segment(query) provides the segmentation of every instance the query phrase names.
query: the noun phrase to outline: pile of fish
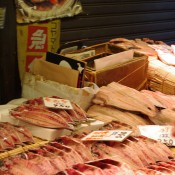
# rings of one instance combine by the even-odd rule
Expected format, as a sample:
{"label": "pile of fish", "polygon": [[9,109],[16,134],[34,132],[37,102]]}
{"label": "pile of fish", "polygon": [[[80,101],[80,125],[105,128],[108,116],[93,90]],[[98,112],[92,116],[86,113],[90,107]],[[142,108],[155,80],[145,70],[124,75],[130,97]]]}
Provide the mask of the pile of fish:
{"label": "pile of fish", "polygon": [[115,120],[126,123],[133,126],[141,125],[154,124],[174,124],[175,120],[175,96],[171,95],[166,95],[160,92],[155,92],[147,90],[138,91],[134,89],[120,84],[115,82],[113,82],[105,86],[101,87],[92,100],[93,104],[88,110],[87,112],[89,116],[105,122],[109,122]]}
{"label": "pile of fish", "polygon": [[151,121],[156,124],[163,125],[171,125],[175,123],[175,96],[173,95],[168,95],[164,94],[161,92],[157,91],[155,92],[147,90],[142,90],[141,93],[147,98],[151,101],[152,101],[153,104],[159,108],[161,108],[162,109],[157,111],[156,117],[150,118]]}
{"label": "pile of fish", "polygon": [[157,91],[155,92],[147,90],[141,90],[141,93],[156,106],[162,108],[174,109],[175,107],[175,96],[173,95],[168,95],[164,94],[161,92]]}
{"label": "pile of fish", "polygon": [[2,152],[8,150],[13,149],[17,146],[19,145],[23,145],[25,143],[34,143],[33,137],[31,133],[26,127],[22,126],[16,126],[6,122],[0,122],[0,152]]}
{"label": "pile of fish", "polygon": [[[44,105],[43,98],[41,97],[39,98],[37,98],[26,101],[25,103],[15,108],[10,111],[11,116],[12,116],[23,121],[39,126],[43,127],[52,128],[64,128],[69,129],[73,128],[70,126],[74,124],[77,122],[87,121],[87,115],[85,111],[79,106],[76,104],[72,102],[71,103],[73,109],[63,109],[49,108]],[[54,96],[54,97],[51,98],[59,98]]]}
{"label": "pile of fish", "polygon": [[[63,136],[57,140],[49,142],[50,143],[44,145],[37,148],[33,148],[23,153],[10,157],[1,160],[0,165],[0,174],[7,175],[68,175],[76,174],[87,175],[91,174],[98,175],[112,175],[119,174],[123,175],[127,174],[140,175],[144,175],[150,173],[163,175],[164,173],[175,174],[175,163],[174,156],[168,147],[160,142],[154,141],[150,139],[143,137],[137,137],[131,136],[127,138],[124,142],[116,142],[110,141],[106,142],[88,141],[84,141],[80,140],[87,135],[84,133],[80,135],[68,136]],[[127,128],[131,129],[132,127],[122,123],[117,122],[113,122],[108,124],[100,129],[118,129]]]}
{"label": "pile of fish", "polygon": [[175,163],[174,161],[172,161],[168,163],[161,162],[154,165],[151,165],[147,168],[143,168],[136,170],[132,170],[132,169],[128,164],[118,161],[111,159],[102,159],[100,160],[91,162],[84,164],[77,164],[73,166],[74,167],[70,169],[66,169],[66,170],[67,171],[58,173],[57,175],[149,175],[147,174],[156,175],[171,175],[175,174],[174,172],[175,166],[174,167]]}
{"label": "pile of fish", "polygon": [[138,91],[134,89],[120,84],[115,82],[113,82],[105,86],[101,87],[99,91],[97,93],[94,99],[93,98],[93,103],[103,106],[109,106],[126,110],[131,111],[137,111],[147,115],[147,116],[154,117],[156,114],[156,109],[154,105],[142,94]]}
{"label": "pile of fish", "polygon": [[112,39],[111,38],[110,43],[113,44],[119,48],[120,48],[124,50],[130,50],[130,49],[134,51],[136,53],[140,55],[141,53],[141,55],[145,54],[143,55],[149,55],[147,56],[153,55],[153,56],[157,55],[157,52],[151,47],[148,45],[153,43],[156,44],[165,44],[161,41],[155,41],[151,40],[148,38],[139,39],[137,38],[133,40],[129,40],[125,38],[114,38],[116,39]]}

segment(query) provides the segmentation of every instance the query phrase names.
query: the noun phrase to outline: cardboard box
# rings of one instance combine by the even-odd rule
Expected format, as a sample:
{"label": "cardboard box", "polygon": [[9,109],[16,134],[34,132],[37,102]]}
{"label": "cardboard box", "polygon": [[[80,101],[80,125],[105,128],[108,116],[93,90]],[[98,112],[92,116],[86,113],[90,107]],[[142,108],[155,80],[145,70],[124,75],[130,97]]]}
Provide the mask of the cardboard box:
{"label": "cardboard box", "polygon": [[94,71],[89,69],[88,68],[85,74],[86,78],[87,81],[94,82],[100,87],[108,84],[114,81],[122,84],[139,90],[144,88],[146,86],[147,80],[147,71],[148,63],[147,58],[143,57],[139,57],[141,58],[136,58],[131,61],[126,62],[121,64],[114,65],[98,71]]}
{"label": "cardboard box", "polygon": [[86,55],[89,50],[89,54],[94,53],[93,56],[87,56],[85,59],[85,55],[81,57],[83,61],[87,62],[87,68],[85,74],[85,80],[88,81],[96,83],[99,87],[106,85],[112,82],[113,81],[118,82],[122,84],[136,89],[139,90],[146,88],[147,84],[147,77],[148,61],[147,56],[143,55],[139,55],[134,53],[134,55],[133,59],[122,63],[111,65],[113,66],[108,66],[100,70],[95,70],[93,67],[93,61],[96,59],[102,58],[109,55],[118,53],[122,52],[121,48],[116,47],[114,44],[106,43],[100,43],[102,44],[95,45],[82,49],[69,53],[65,54],[65,56],[72,54],[75,60],[76,58],[76,54],[79,56],[80,53],[85,53]]}

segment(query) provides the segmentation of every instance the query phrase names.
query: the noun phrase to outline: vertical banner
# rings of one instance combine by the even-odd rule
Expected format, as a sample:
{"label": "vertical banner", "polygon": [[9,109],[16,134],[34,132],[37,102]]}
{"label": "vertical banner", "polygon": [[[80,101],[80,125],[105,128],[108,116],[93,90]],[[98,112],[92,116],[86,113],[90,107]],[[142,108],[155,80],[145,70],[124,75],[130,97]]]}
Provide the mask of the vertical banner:
{"label": "vertical banner", "polygon": [[24,73],[29,71],[30,66],[32,63],[33,59],[38,59],[45,58],[46,52],[50,51],[51,52],[56,53],[60,45],[60,20],[54,20],[52,21],[40,23],[36,23],[23,25],[17,25],[17,41],[18,59],[20,78],[22,82],[24,74]]}

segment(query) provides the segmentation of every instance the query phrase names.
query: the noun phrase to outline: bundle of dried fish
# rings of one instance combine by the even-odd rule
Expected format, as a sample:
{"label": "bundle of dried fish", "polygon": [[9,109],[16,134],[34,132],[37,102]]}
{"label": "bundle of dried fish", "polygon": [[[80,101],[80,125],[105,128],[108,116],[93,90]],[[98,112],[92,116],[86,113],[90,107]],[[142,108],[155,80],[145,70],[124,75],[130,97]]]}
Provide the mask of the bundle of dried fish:
{"label": "bundle of dried fish", "polygon": [[171,109],[175,108],[175,96],[173,95],[167,95],[158,91],[154,92],[155,91],[145,90],[141,90],[141,94],[142,92],[144,96],[145,94],[146,99],[147,97],[149,101],[150,100],[155,106],[162,108],[167,108]]}
{"label": "bundle of dried fish", "polygon": [[141,39],[130,40],[125,38],[116,38],[111,40],[110,39],[110,43],[115,45],[115,46],[124,50],[130,50],[130,49],[134,50],[134,52],[138,54],[151,55],[157,55],[157,53],[153,48],[149,47],[149,46],[146,42]]}
{"label": "bundle of dried fish", "polygon": [[[11,116],[15,117],[16,118],[29,123],[32,124],[43,127],[52,128],[59,128],[72,129],[72,124],[74,124],[78,122],[86,121],[87,119],[87,115],[85,111],[75,103],[71,103],[73,108],[73,109],[64,110],[66,109],[47,108],[44,104],[42,96],[41,98],[32,99],[27,101],[23,104],[15,108],[10,111]],[[57,98],[59,97],[55,97],[53,98]]]}
{"label": "bundle of dried fish", "polygon": [[7,122],[0,122],[0,152],[5,151],[10,149],[14,149],[16,146],[17,145],[23,145],[25,143],[34,143],[34,140],[32,134],[26,127],[22,126],[18,126],[11,124]]}
{"label": "bundle of dried fish", "polygon": [[134,89],[120,84],[115,82],[112,82],[105,87],[105,86],[101,87],[95,96],[92,103],[104,106],[110,106],[126,110],[131,111],[136,111],[144,114],[150,117],[154,117],[156,114],[156,109],[154,105],[141,93],[138,91]]}
{"label": "bundle of dried fish", "polygon": [[175,122],[175,111],[171,109],[162,109],[162,110],[158,112],[160,113],[157,113],[156,117],[152,118],[149,119],[155,124],[160,125],[173,125]]}
{"label": "bundle of dried fish", "polygon": [[130,112],[121,110],[116,108],[103,106],[97,105],[92,105],[87,112],[89,116],[94,118],[98,120],[100,120],[106,123],[113,121],[117,121],[128,124],[128,125],[136,127],[138,125],[147,125],[152,123],[147,119],[145,118]]}

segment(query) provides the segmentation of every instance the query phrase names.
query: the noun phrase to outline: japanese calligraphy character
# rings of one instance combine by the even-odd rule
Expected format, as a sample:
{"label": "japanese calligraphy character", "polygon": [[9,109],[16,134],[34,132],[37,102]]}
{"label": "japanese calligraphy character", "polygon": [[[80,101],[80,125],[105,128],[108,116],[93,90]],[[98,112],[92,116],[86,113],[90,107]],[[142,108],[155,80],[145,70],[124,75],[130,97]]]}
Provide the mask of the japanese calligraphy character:
{"label": "japanese calligraphy character", "polygon": [[33,33],[31,39],[32,42],[30,46],[28,47],[31,49],[35,48],[36,49],[43,49],[46,41],[46,33],[45,35],[44,30],[38,29],[39,30],[35,30],[37,31]]}

